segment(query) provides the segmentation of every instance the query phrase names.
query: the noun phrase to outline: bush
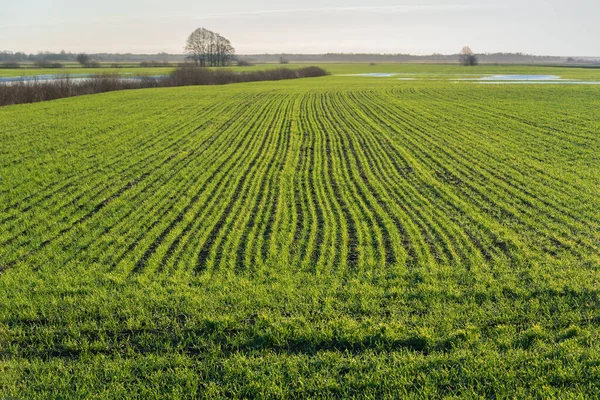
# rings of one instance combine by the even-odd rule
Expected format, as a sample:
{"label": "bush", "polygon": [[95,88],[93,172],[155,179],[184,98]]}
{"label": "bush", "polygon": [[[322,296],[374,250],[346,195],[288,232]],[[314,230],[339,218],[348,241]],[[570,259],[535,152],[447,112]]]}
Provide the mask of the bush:
{"label": "bush", "polygon": [[237,66],[242,67],[247,67],[255,65],[246,60],[239,59],[238,61],[237,59]]}
{"label": "bush", "polygon": [[465,55],[461,56],[460,61],[462,65],[467,66],[474,66],[478,65],[479,61],[477,56],[473,54],[467,54],[469,55]]}
{"label": "bush", "polygon": [[144,68],[153,67],[167,67],[171,66],[168,62],[148,61],[142,61],[144,62],[140,62],[139,66]]}
{"label": "bush", "polygon": [[4,62],[1,67],[4,68],[10,69],[14,69],[21,68],[21,65],[17,62],[12,62],[8,61],[10,62]]}
{"label": "bush", "polygon": [[247,71],[237,73],[231,70],[226,69],[218,70],[213,70],[205,68],[188,66],[177,68],[166,80],[168,86],[208,85],[214,85],[245,82],[266,81],[273,81],[287,79],[318,77],[328,75],[327,71],[319,67],[307,67],[296,70],[282,68],[260,71]]}
{"label": "bush", "polygon": [[90,58],[87,54],[83,53],[81,53],[76,56],[76,58],[77,62],[81,64],[83,67],[86,64],[90,62]]}
{"label": "bush", "polygon": [[34,67],[39,68],[53,68],[57,69],[64,68],[64,64],[59,63],[57,62],[51,63],[47,61],[41,60],[34,62]]}
{"label": "bush", "polygon": [[101,68],[101,64],[99,62],[95,61],[90,61],[83,64],[84,69],[85,68]]}
{"label": "bush", "polygon": [[114,74],[95,75],[89,78],[72,79],[68,76],[54,81],[43,81],[39,80],[14,82],[9,84],[0,84],[0,106],[36,102],[74,96],[130,89],[199,85],[218,85],[243,82],[269,81],[326,76],[328,72],[318,67],[307,67],[295,70],[283,68],[261,71],[234,72],[228,69],[214,70],[197,67],[184,66],[178,68],[165,78],[157,78],[146,76],[124,77]]}

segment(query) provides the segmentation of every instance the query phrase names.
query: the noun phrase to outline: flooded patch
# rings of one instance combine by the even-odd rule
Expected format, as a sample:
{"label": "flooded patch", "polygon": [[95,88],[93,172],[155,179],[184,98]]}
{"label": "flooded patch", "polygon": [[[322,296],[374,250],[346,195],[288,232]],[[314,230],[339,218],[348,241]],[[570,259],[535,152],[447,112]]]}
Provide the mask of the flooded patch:
{"label": "flooded patch", "polygon": [[505,81],[547,81],[560,80],[561,78],[560,76],[552,75],[493,75],[480,78],[480,80]]}
{"label": "flooded patch", "polygon": [[539,81],[532,80],[528,81],[479,81],[478,84],[494,84],[498,85],[517,84],[526,84],[549,85],[600,85],[600,81],[573,81],[567,80],[545,81]]}
{"label": "flooded patch", "polygon": [[584,85],[596,85],[600,84],[600,81],[587,81],[564,79],[559,76],[553,75],[492,75],[492,76],[481,78],[476,81],[481,84],[541,84]]}
{"label": "flooded patch", "polygon": [[[28,84],[55,82],[67,80],[74,82],[82,82],[98,77],[102,77],[105,75],[89,74],[49,74],[45,75],[20,76],[12,77],[0,77],[0,84],[11,85],[23,83]],[[166,77],[166,75],[144,76],[133,76],[130,72],[122,75],[115,75],[119,80],[127,82],[132,82],[145,79],[161,79]]]}
{"label": "flooded patch", "polygon": [[338,76],[343,76],[362,77],[392,77],[397,75],[399,74],[393,73],[366,73],[362,74],[347,74],[340,75]]}
{"label": "flooded patch", "polygon": [[375,73],[353,74],[337,75],[340,76],[363,77],[396,77],[395,80],[408,81],[435,81],[468,82],[483,84],[558,84],[581,85],[600,85],[600,81],[588,81],[564,79],[556,75],[513,74],[467,74],[421,73],[386,73],[379,72]]}
{"label": "flooded patch", "polygon": [[68,74],[70,75],[62,74],[48,74],[44,75],[21,76],[9,77],[0,77],[0,83],[7,83],[33,81],[52,81],[64,79],[69,78],[82,78],[91,76],[91,74]]}

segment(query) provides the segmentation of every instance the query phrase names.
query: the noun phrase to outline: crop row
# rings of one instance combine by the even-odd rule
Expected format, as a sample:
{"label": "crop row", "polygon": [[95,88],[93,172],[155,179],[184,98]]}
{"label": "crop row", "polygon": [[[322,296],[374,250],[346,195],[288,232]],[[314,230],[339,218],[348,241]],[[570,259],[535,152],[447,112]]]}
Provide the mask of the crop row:
{"label": "crop row", "polygon": [[74,263],[125,275],[262,274],[279,269],[345,276],[381,276],[405,269],[435,269],[440,266],[474,273],[501,265],[515,265],[566,258],[585,261],[600,251],[600,211],[594,204],[599,182],[593,170],[597,165],[597,126],[593,118],[557,119],[553,106],[541,110],[515,109],[511,104],[484,91],[452,92],[448,86],[432,86],[414,90],[363,87],[359,90],[304,90],[292,87],[271,91],[230,88],[199,98],[197,89],[182,92],[156,91],[151,99],[137,94],[118,94],[45,105],[44,118],[37,115],[34,107],[2,109],[2,117],[10,116],[2,131],[2,172],[0,216],[0,270],[26,265],[36,268],[54,268]]}

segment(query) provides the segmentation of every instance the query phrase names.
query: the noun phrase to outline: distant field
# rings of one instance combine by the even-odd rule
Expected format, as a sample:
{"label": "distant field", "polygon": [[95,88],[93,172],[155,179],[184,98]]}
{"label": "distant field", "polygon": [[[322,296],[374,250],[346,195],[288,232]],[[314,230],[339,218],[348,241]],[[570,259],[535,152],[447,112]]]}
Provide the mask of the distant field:
{"label": "distant field", "polygon": [[0,77],[34,76],[39,75],[53,75],[57,74],[62,75],[89,74],[102,74],[109,73],[113,74],[130,75],[140,74],[143,75],[162,75],[167,74],[173,70],[173,68],[154,67],[146,68],[137,67],[131,68],[112,68],[108,67],[92,68],[68,67],[59,69],[53,68],[29,68],[7,69],[0,69]]}
{"label": "distant field", "polygon": [[[37,75],[53,75],[58,74],[65,75],[88,74],[108,74],[131,75],[165,75],[176,69],[176,64],[171,67],[141,67],[129,65],[115,69],[108,64],[102,64],[101,68],[85,68],[75,65],[66,65],[66,68],[31,68],[25,67],[13,69],[0,68],[0,77],[36,76]],[[306,67],[308,64],[288,64],[284,65],[278,64],[259,64],[247,67],[241,67],[233,66],[228,68],[238,71],[244,71],[261,70],[273,68],[299,68]]]}
{"label": "distant field", "polygon": [[[458,65],[428,64],[382,64],[373,65],[361,64],[354,65],[352,64],[323,64],[322,66],[334,74],[377,73],[375,72],[390,73],[443,74],[529,74],[558,75],[564,78],[600,80],[600,70],[596,69],[567,68],[544,66],[538,66],[534,67],[519,65],[482,65],[471,67],[465,67]],[[452,78],[450,75],[445,78]]]}
{"label": "distant field", "polygon": [[[322,67],[334,74],[344,74],[375,73],[379,72],[388,73],[450,74],[529,74],[534,73],[559,75],[565,78],[600,80],[600,69],[583,68],[539,66],[535,67],[515,65],[483,65],[466,68],[460,65],[428,64],[413,64],[383,63],[374,65],[362,64],[314,64]],[[105,73],[127,75],[166,75],[176,68],[152,67],[143,68],[139,67],[113,68],[107,65],[100,68],[83,68],[76,66],[60,69],[44,69],[30,68],[8,69],[0,68],[0,77],[7,77],[64,74],[101,74]],[[258,64],[248,67],[229,67],[234,70],[239,71],[261,70],[273,68],[301,68],[311,64]]]}
{"label": "distant field", "polygon": [[483,85],[451,81],[419,81],[335,75],[376,72],[506,74],[551,74],[574,79],[600,80],[600,71],[573,69],[391,65],[329,65],[333,76],[293,81],[126,91],[0,108],[0,398],[108,397],[174,398],[181,397],[371,397],[594,398],[600,390],[600,86]]}

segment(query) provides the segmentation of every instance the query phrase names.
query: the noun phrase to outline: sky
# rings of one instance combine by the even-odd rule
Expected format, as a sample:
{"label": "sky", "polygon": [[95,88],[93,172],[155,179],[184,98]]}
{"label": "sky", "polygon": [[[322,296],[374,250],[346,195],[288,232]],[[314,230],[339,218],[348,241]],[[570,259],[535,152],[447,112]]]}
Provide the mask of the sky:
{"label": "sky", "polygon": [[542,55],[583,56],[600,56],[600,7],[597,0],[395,0],[299,0],[225,0],[212,2],[193,0],[106,0],[94,2],[74,0],[0,0],[0,50],[34,52],[45,51],[148,53],[182,53],[186,38],[195,28],[204,27],[230,39],[238,54],[281,53],[319,53],[338,52],[371,53],[456,54],[466,44],[478,53],[513,52]]}

